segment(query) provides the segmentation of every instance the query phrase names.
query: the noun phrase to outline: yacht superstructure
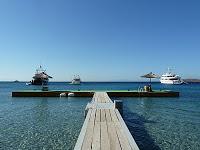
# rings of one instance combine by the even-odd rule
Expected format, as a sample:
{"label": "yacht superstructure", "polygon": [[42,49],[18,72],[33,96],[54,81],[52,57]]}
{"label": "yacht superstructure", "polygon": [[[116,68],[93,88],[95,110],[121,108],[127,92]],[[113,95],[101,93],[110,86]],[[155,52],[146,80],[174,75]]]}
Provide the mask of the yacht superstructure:
{"label": "yacht superstructure", "polygon": [[168,67],[168,72],[162,75],[160,79],[160,82],[163,84],[183,84],[184,82],[179,75],[177,75],[171,72],[169,68]]}
{"label": "yacht superstructure", "polygon": [[81,80],[79,75],[75,76],[74,75],[73,81],[72,79],[71,84],[81,85],[79,84],[81,84]]}
{"label": "yacht superstructure", "polygon": [[49,80],[49,78],[53,78],[46,73],[46,70],[43,69],[41,65],[36,71],[35,75],[33,76],[33,80],[31,82],[32,85],[47,85]]}

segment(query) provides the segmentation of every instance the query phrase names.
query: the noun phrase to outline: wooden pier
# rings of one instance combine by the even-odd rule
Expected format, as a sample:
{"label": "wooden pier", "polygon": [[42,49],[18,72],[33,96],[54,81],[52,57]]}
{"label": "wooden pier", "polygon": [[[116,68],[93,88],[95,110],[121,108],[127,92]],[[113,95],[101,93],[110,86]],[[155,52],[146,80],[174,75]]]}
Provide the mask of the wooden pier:
{"label": "wooden pier", "polygon": [[135,141],[129,131],[118,110],[119,109],[116,109],[114,104],[107,94],[106,92],[95,92],[92,101],[88,104],[86,108],[87,114],[82,128],[76,144],[74,150],[128,150],[139,150],[139,149]]}
{"label": "wooden pier", "polygon": [[[20,91],[13,91],[12,93],[12,97],[60,97],[60,94],[64,92],[67,97],[69,93],[73,93],[74,95],[74,97],[93,97],[94,93],[99,91],[94,90],[84,91],[85,90],[80,91],[80,90],[75,91],[59,90],[51,90],[47,91],[37,90],[24,90]],[[115,90],[109,91],[111,90],[107,90],[103,92],[105,92],[111,97],[179,97],[179,92],[164,90],[155,90],[151,92],[148,92],[136,90]]]}

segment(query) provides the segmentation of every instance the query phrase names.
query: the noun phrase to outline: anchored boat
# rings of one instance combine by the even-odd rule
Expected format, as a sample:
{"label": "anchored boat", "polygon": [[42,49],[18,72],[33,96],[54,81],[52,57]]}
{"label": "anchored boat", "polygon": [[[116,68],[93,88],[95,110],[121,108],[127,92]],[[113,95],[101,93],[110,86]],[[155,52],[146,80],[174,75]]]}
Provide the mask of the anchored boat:
{"label": "anchored boat", "polygon": [[75,76],[74,77],[70,84],[80,85],[81,84],[81,80],[79,75]]}
{"label": "anchored boat", "polygon": [[53,78],[46,73],[46,70],[43,69],[41,65],[36,71],[35,75],[33,76],[33,80],[29,82],[33,85],[47,85],[49,80],[49,78]]}
{"label": "anchored boat", "polygon": [[168,72],[162,75],[160,79],[160,82],[163,84],[174,84],[179,85],[184,83],[184,82],[179,75],[177,75],[171,72],[171,71],[168,67]]}

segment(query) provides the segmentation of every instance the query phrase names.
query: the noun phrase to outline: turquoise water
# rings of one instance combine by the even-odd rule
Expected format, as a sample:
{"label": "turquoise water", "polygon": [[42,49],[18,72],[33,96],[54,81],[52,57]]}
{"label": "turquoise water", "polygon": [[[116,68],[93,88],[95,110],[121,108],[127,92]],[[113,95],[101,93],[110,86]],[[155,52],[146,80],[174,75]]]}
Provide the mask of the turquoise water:
{"label": "turquoise water", "polygon": [[[39,89],[42,87],[36,86],[25,86],[25,83],[18,83],[0,82],[0,150],[23,149],[73,149],[82,126],[84,119],[84,108],[91,98],[11,98],[11,91],[23,89]],[[153,83],[153,88],[158,89],[169,89],[182,92],[179,98],[111,98],[114,99],[122,99],[124,102],[124,119],[127,125],[140,149],[150,149],[185,150],[196,150],[200,149],[200,84],[192,84],[177,86],[167,86],[157,83]],[[75,90],[79,89],[88,90],[92,90],[96,89],[101,90],[119,90],[136,89],[145,85],[145,83],[84,83],[80,86],[74,85],[70,85],[66,83],[49,83],[49,89],[68,89]]]}

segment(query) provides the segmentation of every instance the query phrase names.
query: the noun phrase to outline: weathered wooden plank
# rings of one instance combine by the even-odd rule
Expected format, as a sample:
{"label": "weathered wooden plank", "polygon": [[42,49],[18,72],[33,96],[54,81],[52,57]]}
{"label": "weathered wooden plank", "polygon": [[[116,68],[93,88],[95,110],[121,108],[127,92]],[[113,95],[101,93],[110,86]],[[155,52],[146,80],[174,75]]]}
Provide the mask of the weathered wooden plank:
{"label": "weathered wooden plank", "polygon": [[111,118],[109,109],[107,109],[105,110],[106,120],[107,122],[111,122],[113,120]]}
{"label": "weathered wooden plank", "polygon": [[92,146],[92,150],[100,150],[100,142],[101,144],[100,137],[100,122],[95,122],[94,130],[93,135]]}
{"label": "weathered wooden plank", "polygon": [[101,122],[105,122],[106,120],[106,118],[105,109],[101,109],[100,112],[101,110]]}
{"label": "weathered wooden plank", "polygon": [[92,110],[91,115],[89,121],[95,121],[96,113],[96,109],[90,109]]}
{"label": "weathered wooden plank", "polygon": [[115,113],[114,109],[110,109],[111,118],[113,122],[118,122],[119,121]]}
{"label": "weathered wooden plank", "polygon": [[100,122],[101,120],[101,113],[100,109],[97,109],[96,112],[95,122]]}
{"label": "weathered wooden plank", "polygon": [[107,123],[105,122],[101,122],[101,150],[110,150],[110,143],[108,134],[108,130]]}
{"label": "weathered wooden plank", "polygon": [[93,98],[94,98],[96,102],[101,103],[106,103],[111,102],[112,104],[112,101],[107,94],[108,93],[102,92],[97,92],[95,93]]}
{"label": "weathered wooden plank", "polygon": [[104,101],[104,103],[108,102],[108,100],[105,94],[106,93],[102,93],[102,98]]}
{"label": "weathered wooden plank", "polygon": [[121,150],[120,142],[119,141],[115,127],[113,123],[114,122],[107,122],[108,132],[109,139],[110,145],[110,150]]}
{"label": "weathered wooden plank", "polygon": [[122,132],[123,128],[122,130],[121,127],[120,122],[114,122],[117,133],[118,138],[120,143],[120,145],[122,149],[123,150],[131,150],[131,145],[130,147],[129,142],[123,131]]}
{"label": "weathered wooden plank", "polygon": [[89,110],[88,112],[85,120],[80,133],[76,144],[74,150],[80,150],[82,146],[83,142],[84,141],[87,129],[89,120],[92,112],[92,110]]}
{"label": "weathered wooden plank", "polygon": [[105,103],[106,99],[102,96],[99,98],[101,99],[101,103]]}
{"label": "weathered wooden plank", "polygon": [[116,131],[119,141],[120,145],[123,150],[130,150],[131,148],[128,141],[126,137],[123,133],[120,128],[120,123],[118,119],[114,110],[110,110],[110,112],[113,124],[114,124]]}
{"label": "weathered wooden plank", "polygon": [[105,92],[104,95],[105,103],[109,103],[109,99],[110,99]]}
{"label": "weathered wooden plank", "polygon": [[121,127],[122,130],[123,128],[123,131],[127,138],[132,149],[135,150],[139,150],[139,149],[133,137],[128,129],[128,127],[126,125],[119,112],[116,108],[115,111],[115,112],[117,116],[119,121],[120,121]]}
{"label": "weathered wooden plank", "polygon": [[91,122],[91,120],[88,124],[87,131],[85,135],[85,137],[81,148],[82,150],[86,150],[87,149],[88,150],[92,148],[92,143],[94,128],[94,122]]}
{"label": "weathered wooden plank", "polygon": [[91,110],[93,109],[89,110],[91,111],[90,119],[88,121],[88,125],[87,130],[85,134],[84,141],[83,141],[81,149],[84,150],[90,150],[92,147],[92,143],[93,137],[94,127],[95,117],[96,109]]}
{"label": "weathered wooden plank", "polygon": [[99,96],[100,102],[103,103],[104,103],[105,99],[101,96]]}
{"label": "weathered wooden plank", "polygon": [[102,92],[100,97],[102,101],[100,102],[105,103],[106,101],[106,100],[104,96],[104,92],[103,94]]}

